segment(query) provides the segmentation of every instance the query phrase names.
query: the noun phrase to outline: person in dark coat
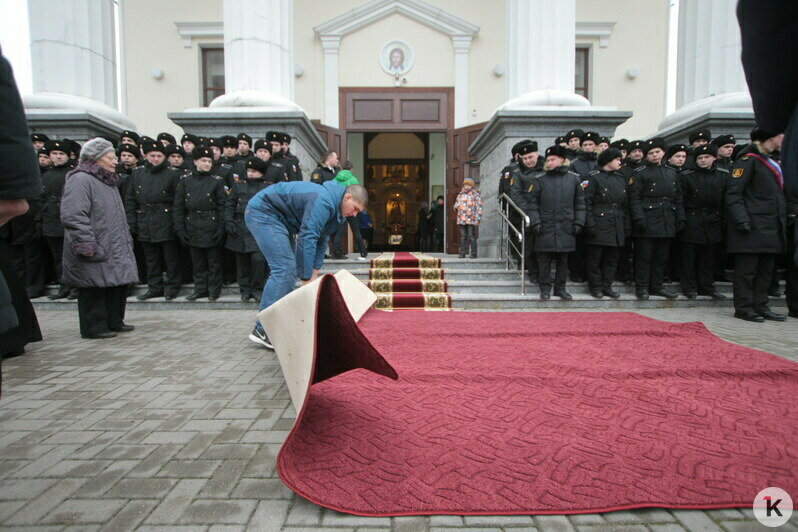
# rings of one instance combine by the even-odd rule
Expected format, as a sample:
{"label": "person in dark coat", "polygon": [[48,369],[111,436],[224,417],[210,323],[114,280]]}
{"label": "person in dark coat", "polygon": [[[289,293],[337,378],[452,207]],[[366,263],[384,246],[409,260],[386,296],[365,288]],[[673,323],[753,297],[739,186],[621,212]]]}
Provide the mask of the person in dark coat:
{"label": "person in dark coat", "polygon": [[699,295],[706,295],[716,299],[727,298],[714,288],[714,264],[717,246],[723,241],[722,219],[723,201],[729,173],[715,164],[717,151],[717,147],[711,143],[694,148],[695,168],[684,170],[678,177],[683,199],[685,215],[685,228],[679,235],[681,250],[681,267],[680,282],[683,293],[689,299],[694,299]]}
{"label": "person in dark coat", "polygon": [[288,181],[302,181],[303,179],[302,168],[299,159],[290,150],[290,145],[292,137],[286,133],[280,133],[280,140],[282,147],[282,159],[284,159],[284,166]]}
{"label": "person in dark coat", "polygon": [[546,151],[545,173],[537,177],[531,192],[531,210],[530,215],[533,232],[535,236],[534,248],[538,258],[540,297],[544,301],[551,297],[551,266],[554,261],[556,265],[556,273],[554,283],[554,295],[566,300],[574,299],[565,289],[567,276],[568,254],[575,249],[575,236],[581,233],[585,222],[585,207],[583,190],[579,176],[569,170],[565,149],[559,146],[551,146]]}
{"label": "person in dark coat", "polygon": [[685,219],[681,191],[678,183],[677,174],[674,170],[660,163],[665,153],[665,143],[660,137],[648,140],[645,147],[646,157],[645,165],[636,170],[629,182],[629,202],[635,240],[635,286],[638,299],[647,300],[651,294],[675,300],[677,295],[664,287],[664,270],[672,240],[683,228]]}
{"label": "person in dark coat", "polygon": [[126,220],[125,210],[117,188],[118,176],[115,172],[117,161],[113,145],[105,139],[95,138],[86,143],[81,153],[80,164],[67,175],[61,207],[61,221],[65,230],[62,283],[79,287],[78,307],[81,337],[103,339],[115,337],[117,332],[131,332],[135,327],[124,323],[125,309],[128,285],[139,282],[133,250],[133,242]]}
{"label": "person in dark coat", "polygon": [[119,144],[132,144],[137,146],[140,144],[141,138],[137,132],[129,130],[125,130],[120,133]]}
{"label": "person in dark coat", "polygon": [[238,134],[236,138],[237,142],[237,151],[238,159],[246,164],[246,161],[254,157],[254,154],[252,150],[253,145],[253,141],[251,136],[243,132]]}
{"label": "person in dark coat", "polygon": [[[0,51],[0,139],[0,233],[8,230],[9,221],[29,210],[29,203],[41,197],[42,187],[39,170],[23,106],[10,64]],[[5,357],[22,355],[28,343],[41,341],[42,337],[36,315],[23,285],[14,272],[10,254],[4,238],[0,238],[0,356]]]}
{"label": "person in dark coat", "polygon": [[787,216],[786,269],[786,300],[790,317],[798,318],[798,72],[794,67],[794,59],[792,52],[798,44],[798,3],[778,0],[739,0],[737,7],[737,16],[741,31],[742,65],[750,92],[757,124],[765,131],[785,134],[782,144],[780,164],[783,172]]}
{"label": "person in dark coat", "polygon": [[31,133],[30,137],[34,150],[38,151],[43,148],[45,143],[50,140],[46,134],[40,133]]}
{"label": "person in dark coat", "polygon": [[156,139],[160,142],[165,146],[176,145],[176,140],[174,136],[166,132],[162,132],[157,135]]}
{"label": "person in dark coat", "polygon": [[574,129],[565,134],[562,138],[566,144],[566,156],[569,162],[577,158],[581,143],[581,138],[584,133],[583,129]]}
{"label": "person in dark coat", "polygon": [[[520,159],[519,151],[521,147],[533,143],[531,139],[525,139],[513,145],[511,149],[511,161],[501,171],[499,179],[499,198],[503,194],[511,195],[511,188],[510,184],[513,179],[513,173],[519,169]],[[511,223],[517,228],[521,228],[521,218],[515,209],[507,208],[507,215]],[[520,258],[516,250],[512,247],[510,247],[509,253],[514,257],[520,269]],[[539,169],[536,164],[535,170],[542,170],[542,159],[537,158],[541,164]],[[500,207],[505,210],[504,200],[500,200]],[[537,270],[537,263],[533,260],[535,273]],[[531,236],[531,228],[527,228],[528,236]],[[531,244],[531,238],[526,241]],[[537,147],[534,151],[537,152]]]}
{"label": "person in dark coat", "polygon": [[37,150],[38,161],[40,170],[40,174],[42,175],[54,165],[48,153],[44,147]]}
{"label": "person in dark coat", "polygon": [[[64,146],[62,141],[48,141],[45,145],[45,149],[53,162],[52,168],[42,175],[43,191],[42,226],[42,234],[47,243],[55,266],[58,279],[62,278],[62,265],[64,230],[60,218],[61,201],[67,173],[75,167],[67,152],[68,148]],[[57,293],[47,297],[52,300],[61,299],[71,296],[70,299],[76,299],[78,295],[77,289],[62,284]]]}
{"label": "person in dark coat", "polygon": [[[582,181],[582,185],[583,189],[587,186],[590,173],[598,168],[597,159],[597,147],[598,143],[601,138],[597,132],[584,132],[580,138],[580,148],[575,159],[571,160],[570,165],[570,171],[577,174]],[[586,275],[586,247],[584,234],[581,234],[576,237],[576,246],[574,252],[569,255],[569,271],[572,281],[577,282],[583,282]]]}
{"label": "person in dark coat", "polygon": [[[174,227],[173,214],[174,197],[181,173],[169,167],[165,155],[165,148],[160,141],[144,144],[146,163],[133,171],[128,182],[125,200],[125,207],[129,226],[132,234],[143,246],[146,264],[148,291],[136,298],[143,300],[163,296],[168,300],[172,300],[178,295],[181,285],[180,249]],[[165,285],[162,273],[165,262],[167,278]]]}
{"label": "person in dark coat", "polygon": [[182,147],[176,144],[167,144],[165,147],[165,153],[170,168],[176,169],[180,171],[183,171],[188,169],[185,163],[186,155]]}
{"label": "person in dark coat", "polygon": [[678,173],[684,169],[687,156],[688,145],[680,143],[678,144],[673,144],[668,147],[665,154],[665,165],[673,169]]}
{"label": "person in dark coat", "polygon": [[[624,144],[625,148],[622,152],[626,153],[620,171],[628,185],[629,182],[636,169],[644,166],[644,157],[642,149],[646,141],[638,140],[628,141]],[[618,280],[628,284],[634,282],[634,238],[627,238],[625,245],[621,248],[617,273]]]}
{"label": "person in dark coat", "polygon": [[732,156],[736,141],[734,135],[729,134],[725,134],[714,138],[711,142],[717,149],[717,153],[716,166],[729,172],[734,161],[733,161]]}
{"label": "person in dark coat", "polygon": [[[509,190],[508,194],[513,202],[529,217],[531,217],[532,205],[531,197],[538,177],[545,173],[538,168],[540,159],[537,142],[530,141],[518,147],[519,164],[512,171],[509,183]],[[538,260],[535,251],[535,241],[531,224],[525,229],[518,214],[510,219],[518,229],[524,228],[525,262],[529,281],[533,284],[539,284]],[[509,237],[513,239],[514,245],[520,249],[521,244],[517,239],[517,235],[511,231]],[[511,252],[515,253],[514,247],[510,247]],[[509,209],[514,213],[515,209]]]}
{"label": "person in dark coat", "polygon": [[[269,143],[261,139],[255,142],[255,157],[266,163],[264,173],[264,180],[272,184],[291,180],[287,174],[283,162],[275,160],[272,155],[272,147]],[[248,176],[246,174],[238,177],[243,180]]]}
{"label": "person in dark coat", "polygon": [[628,200],[627,183],[619,171],[622,164],[622,153],[614,148],[608,148],[598,155],[597,162],[600,168],[590,173],[585,193],[585,205],[586,209],[585,228],[587,249],[586,258],[586,270],[589,290],[592,296],[599,299],[603,297],[618,298],[620,294],[611,289],[615,278],[620,252],[631,232],[628,210]]}
{"label": "person in dark coat", "polygon": [[440,195],[436,198],[436,202],[432,213],[433,245],[433,251],[438,252],[443,252],[444,246],[443,240],[445,228],[445,218],[444,197]]}
{"label": "person in dark coat", "polygon": [[237,178],[230,190],[226,200],[223,215],[226,233],[225,248],[235,253],[239,289],[241,300],[246,301],[253,299],[259,302],[267,274],[268,266],[254,238],[246,226],[244,219],[244,214],[248,201],[266,187],[274,184],[274,180],[266,178],[270,166],[258,157],[256,152],[256,157],[247,161],[247,178]]}
{"label": "person in dark coat", "polygon": [[422,201],[420,204],[419,210],[417,214],[417,218],[419,241],[418,245],[421,252],[430,251],[430,229],[428,221],[430,213],[429,207],[426,201]]}
{"label": "person in dark coat", "polygon": [[28,201],[29,208],[27,212],[12,219],[7,225],[7,239],[10,245],[13,265],[17,275],[24,284],[30,299],[43,297],[46,279],[45,264],[45,256],[43,250],[41,218],[42,201],[40,196],[36,199],[32,199]]}
{"label": "person in dark coat", "polygon": [[726,187],[725,204],[729,218],[727,226],[727,252],[736,256],[733,282],[735,317],[746,321],[761,322],[765,320],[784,321],[786,316],[772,312],[768,306],[768,291],[776,255],[785,253],[787,232],[786,207],[781,169],[771,154],[779,148],[783,139],[783,134],[775,135],[756,127],[751,133],[752,144],[742,151],[740,157],[733,165]]}
{"label": "person in dark coat", "polygon": [[210,149],[201,146],[194,149],[192,156],[196,169],[188,173],[179,181],[174,198],[173,220],[176,234],[181,243],[189,248],[193,267],[194,292],[185,298],[192,301],[202,297],[208,297],[210,301],[215,301],[220,297],[223,281],[223,250],[224,226],[222,214],[226,199],[226,192],[223,178],[212,173],[213,163],[213,156]]}
{"label": "person in dark coat", "polygon": [[328,150],[323,155],[320,160],[316,169],[312,172],[310,181],[317,184],[323,184],[323,183],[334,179],[339,170],[338,166],[339,162],[338,156],[336,152],[332,150]]}
{"label": "person in dark coat", "polygon": [[590,173],[598,168],[596,148],[600,135],[595,132],[584,132],[580,138],[580,147],[575,158],[570,163],[570,171],[580,176],[584,181]]}

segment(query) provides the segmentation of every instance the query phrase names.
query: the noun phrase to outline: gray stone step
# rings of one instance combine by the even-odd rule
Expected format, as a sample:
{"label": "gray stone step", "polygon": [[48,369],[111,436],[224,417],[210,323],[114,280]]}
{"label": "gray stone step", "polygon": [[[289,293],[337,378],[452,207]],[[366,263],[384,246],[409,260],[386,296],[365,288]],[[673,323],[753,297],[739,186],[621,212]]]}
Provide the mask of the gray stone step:
{"label": "gray stone step", "polygon": [[[465,258],[461,259],[456,255],[430,254],[428,255],[442,259],[442,267],[446,268],[469,269],[504,269],[506,262],[498,259],[486,258],[479,258],[475,259]],[[329,270],[336,271],[340,269],[348,269],[348,270],[368,268],[370,264],[370,260],[380,255],[376,253],[368,255],[369,260],[365,261],[358,260],[355,254],[350,254],[348,259],[344,260],[339,260],[325,259],[323,270]]]}

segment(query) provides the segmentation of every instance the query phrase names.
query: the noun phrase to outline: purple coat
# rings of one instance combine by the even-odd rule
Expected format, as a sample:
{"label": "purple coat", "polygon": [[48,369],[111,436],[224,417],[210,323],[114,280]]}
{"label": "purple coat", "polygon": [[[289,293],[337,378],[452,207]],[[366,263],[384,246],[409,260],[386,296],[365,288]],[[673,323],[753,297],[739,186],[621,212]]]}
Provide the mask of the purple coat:
{"label": "purple coat", "polygon": [[133,244],[120,194],[116,186],[118,175],[103,170],[93,163],[84,161],[67,175],[61,206],[61,219],[65,232],[62,281],[66,285],[80,287],[105,287],[122,286],[138,282],[137,267],[133,251]]}

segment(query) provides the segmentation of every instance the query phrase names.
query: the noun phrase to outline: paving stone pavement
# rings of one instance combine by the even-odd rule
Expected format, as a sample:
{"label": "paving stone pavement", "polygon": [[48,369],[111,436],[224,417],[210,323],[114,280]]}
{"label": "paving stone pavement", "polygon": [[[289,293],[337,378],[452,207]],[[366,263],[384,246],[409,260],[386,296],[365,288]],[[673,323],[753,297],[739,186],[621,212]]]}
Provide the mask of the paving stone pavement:
{"label": "paving stone pavement", "polygon": [[[0,530],[74,530],[341,530],[448,531],[456,530],[625,531],[744,531],[766,529],[756,522],[750,509],[699,511],[652,509],[581,515],[499,516],[443,516],[380,518],[352,516],[319,507],[298,497],[281,483],[275,472],[275,456],[295,417],[275,354],[246,341],[254,317],[250,311],[130,311],[127,321],[138,329],[110,341],[80,339],[75,311],[39,311],[45,342],[29,346],[27,355],[3,361],[3,394],[0,403]],[[753,324],[731,319],[729,309],[648,309],[640,314],[667,321],[702,321],[712,332],[726,340],[765,350],[798,362],[798,322]],[[798,513],[779,531],[798,531]]]}

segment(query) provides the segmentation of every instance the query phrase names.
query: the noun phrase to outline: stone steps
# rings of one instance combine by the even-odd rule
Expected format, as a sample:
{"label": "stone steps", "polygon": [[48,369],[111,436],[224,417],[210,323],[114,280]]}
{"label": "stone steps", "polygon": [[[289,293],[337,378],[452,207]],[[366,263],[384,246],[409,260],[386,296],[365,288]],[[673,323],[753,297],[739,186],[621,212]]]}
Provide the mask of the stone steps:
{"label": "stone steps", "polygon": [[[592,309],[605,308],[620,309],[665,308],[732,307],[732,283],[716,283],[716,288],[730,298],[717,301],[705,296],[691,301],[680,294],[678,299],[670,300],[656,296],[647,301],[639,301],[635,298],[633,285],[616,282],[612,288],[621,294],[620,299],[612,300],[608,298],[596,299],[590,296],[586,283],[567,283],[566,288],[575,298],[571,301],[563,301],[554,296],[548,301],[539,301],[539,287],[526,282],[526,296],[520,295],[520,273],[514,270],[505,270],[505,262],[495,259],[461,259],[455,255],[431,254],[441,258],[454,310],[507,310],[577,308]],[[193,284],[183,285],[179,298],[168,302],[163,297],[139,302],[135,296],[145,292],[147,286],[141,285],[134,288],[128,302],[128,309],[196,310],[257,310],[257,301],[241,302],[236,284],[226,285],[222,291],[222,297],[214,303],[202,298],[197,301],[186,301],[185,296],[193,293]],[[368,281],[369,263],[355,258],[346,260],[327,260],[322,273],[333,273],[341,269],[347,269],[363,282]],[[51,301],[45,298],[33,299],[34,308],[44,310],[76,310],[77,302],[66,300]],[[787,306],[783,296],[779,298],[770,298],[773,307]],[[679,286],[673,282],[665,285],[675,292],[680,293]],[[46,294],[56,293],[57,286],[47,286]],[[369,259],[374,258],[378,254],[370,254]]]}

